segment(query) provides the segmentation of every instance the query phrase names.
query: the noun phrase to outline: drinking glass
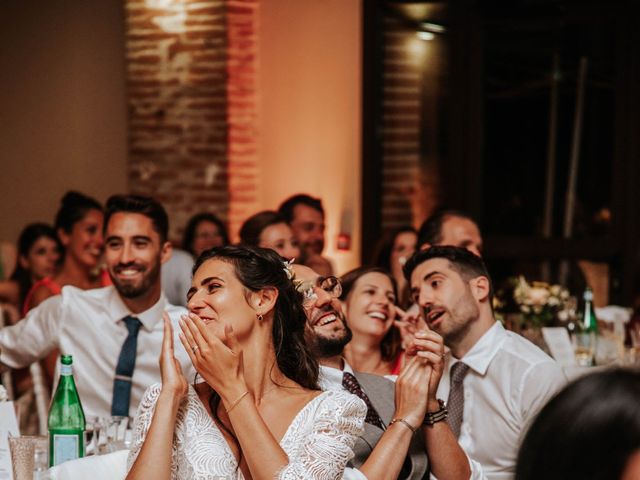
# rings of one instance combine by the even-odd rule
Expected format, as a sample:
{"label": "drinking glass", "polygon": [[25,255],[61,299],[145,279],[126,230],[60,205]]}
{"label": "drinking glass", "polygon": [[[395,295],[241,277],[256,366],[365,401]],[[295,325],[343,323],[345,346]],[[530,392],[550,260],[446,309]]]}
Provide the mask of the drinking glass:
{"label": "drinking glass", "polygon": [[34,469],[34,458],[36,450],[48,452],[48,438],[45,436],[21,436],[17,437],[9,437],[9,443],[13,468],[13,475],[15,480],[32,480]]}
{"label": "drinking glass", "polygon": [[127,448],[126,439],[127,431],[129,424],[129,416],[112,416],[108,418],[106,425],[102,427],[106,429],[107,441],[107,453],[110,453]]}
{"label": "drinking glass", "polygon": [[102,429],[103,422],[101,418],[94,416],[87,416],[86,419],[85,442],[85,451],[87,456],[91,455],[95,455],[99,454],[99,447],[100,433]]}
{"label": "drinking glass", "polygon": [[39,441],[35,443],[34,448],[33,473],[33,480],[49,480],[50,478],[48,467],[48,438],[46,442]]}
{"label": "drinking glass", "polygon": [[574,350],[576,362],[579,366],[591,366],[594,364],[594,360],[596,344],[596,337],[593,333],[587,332],[576,332],[574,335]]}

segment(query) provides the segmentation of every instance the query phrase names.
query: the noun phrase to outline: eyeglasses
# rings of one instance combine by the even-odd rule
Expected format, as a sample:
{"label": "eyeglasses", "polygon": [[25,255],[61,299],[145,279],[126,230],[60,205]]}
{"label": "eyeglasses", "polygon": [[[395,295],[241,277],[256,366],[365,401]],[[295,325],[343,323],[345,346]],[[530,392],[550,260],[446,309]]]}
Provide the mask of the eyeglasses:
{"label": "eyeglasses", "polygon": [[296,288],[303,296],[303,305],[306,309],[312,307],[318,299],[318,296],[316,292],[316,288],[320,288],[330,295],[333,298],[339,298],[342,293],[342,286],[338,278],[334,276],[324,277],[321,276],[317,278],[315,282],[307,281],[308,282],[303,282]]}

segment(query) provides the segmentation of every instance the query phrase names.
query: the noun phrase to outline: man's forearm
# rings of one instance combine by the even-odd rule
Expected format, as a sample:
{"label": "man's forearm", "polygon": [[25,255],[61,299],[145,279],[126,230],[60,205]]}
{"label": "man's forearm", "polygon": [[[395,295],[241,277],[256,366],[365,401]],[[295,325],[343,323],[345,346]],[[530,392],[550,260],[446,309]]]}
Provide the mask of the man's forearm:
{"label": "man's forearm", "polygon": [[469,465],[469,460],[446,422],[442,421],[430,426],[425,426],[422,428],[428,457],[432,474],[440,480],[468,480],[471,475],[471,469]]}

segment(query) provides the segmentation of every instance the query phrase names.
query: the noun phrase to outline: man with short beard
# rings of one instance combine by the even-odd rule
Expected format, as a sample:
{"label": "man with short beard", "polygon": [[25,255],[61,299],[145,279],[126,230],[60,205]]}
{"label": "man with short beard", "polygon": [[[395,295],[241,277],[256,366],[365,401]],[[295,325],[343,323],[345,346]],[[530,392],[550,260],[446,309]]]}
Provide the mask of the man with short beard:
{"label": "man with short beard", "polygon": [[294,236],[299,244],[302,258],[298,258],[298,262],[309,267],[322,275],[332,275],[333,269],[330,260],[322,256],[325,243],[325,215],[321,199],[312,197],[306,194],[297,194],[286,199],[279,207],[278,211],[284,218],[291,228]]}
{"label": "man with short beard", "polygon": [[351,332],[346,323],[338,298],[341,292],[339,280],[334,277],[322,277],[306,266],[294,265],[294,281],[304,298],[304,305],[308,320],[306,335],[309,344],[320,364],[319,386],[324,390],[343,389],[361,397],[369,407],[365,423],[365,432],[354,447],[354,457],[349,463],[342,478],[350,480],[405,479],[423,479],[429,470],[437,479],[483,479],[479,465],[473,466],[457,443],[442,416],[433,416],[441,407],[438,403],[434,411],[427,412],[429,389],[437,385],[438,375],[431,372],[442,369],[442,357],[444,349],[441,338],[433,332],[421,332],[422,352],[412,351],[395,384],[384,377],[354,371],[342,357],[343,349],[351,338]]}
{"label": "man with short beard", "polygon": [[[61,295],[52,297],[30,311],[26,318],[14,326],[0,330],[0,363],[12,368],[24,367],[44,357],[55,347],[63,354],[73,355],[74,377],[86,416],[103,417],[113,415],[133,416],[146,388],[160,381],[159,358],[163,336],[163,315],[169,315],[175,328],[180,315],[186,313],[186,309],[168,304],[161,290],[160,265],[168,260],[171,254],[171,244],[167,241],[168,218],[163,206],[151,198],[119,195],[110,198],[107,203],[104,223],[105,261],[113,286],[90,290],[81,290],[72,286],[63,287]],[[194,370],[187,353],[178,346],[175,353],[185,373],[193,378]]]}
{"label": "man with short beard", "polygon": [[[451,352],[445,357],[444,375],[437,388],[438,398],[447,399],[448,422],[461,446],[472,460],[481,464],[488,479],[514,478],[519,443],[526,427],[540,409],[567,381],[560,367],[540,349],[519,335],[506,331],[494,317],[492,307],[493,292],[490,279],[482,259],[465,248],[449,246],[436,246],[415,253],[404,266],[404,275],[410,283],[412,295],[419,307],[429,329],[441,335]],[[417,337],[413,347],[418,350],[429,347]]]}

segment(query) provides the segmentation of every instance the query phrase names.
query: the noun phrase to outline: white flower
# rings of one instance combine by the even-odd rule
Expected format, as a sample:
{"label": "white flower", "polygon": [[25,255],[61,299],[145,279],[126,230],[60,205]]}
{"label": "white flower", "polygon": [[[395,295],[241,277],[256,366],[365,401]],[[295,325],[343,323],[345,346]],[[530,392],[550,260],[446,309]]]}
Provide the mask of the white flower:
{"label": "white flower", "polygon": [[5,387],[1,385],[0,386],[0,402],[9,400],[7,391]]}
{"label": "white flower", "polygon": [[542,287],[535,287],[530,289],[529,294],[529,299],[532,304],[538,306],[542,306],[546,304],[549,298],[549,292],[546,288]]}
{"label": "white flower", "polygon": [[295,275],[295,273],[292,267],[293,263],[294,263],[295,259],[291,259],[287,261],[283,261],[283,268],[289,280],[293,280]]}
{"label": "white flower", "polygon": [[555,317],[561,320],[569,317],[572,313],[564,311],[567,309],[570,297],[568,290],[560,285],[539,281],[528,282],[524,276],[520,276],[515,279],[512,292],[515,303],[518,307],[519,311],[526,316],[535,315],[542,315],[546,318],[551,318]]}

